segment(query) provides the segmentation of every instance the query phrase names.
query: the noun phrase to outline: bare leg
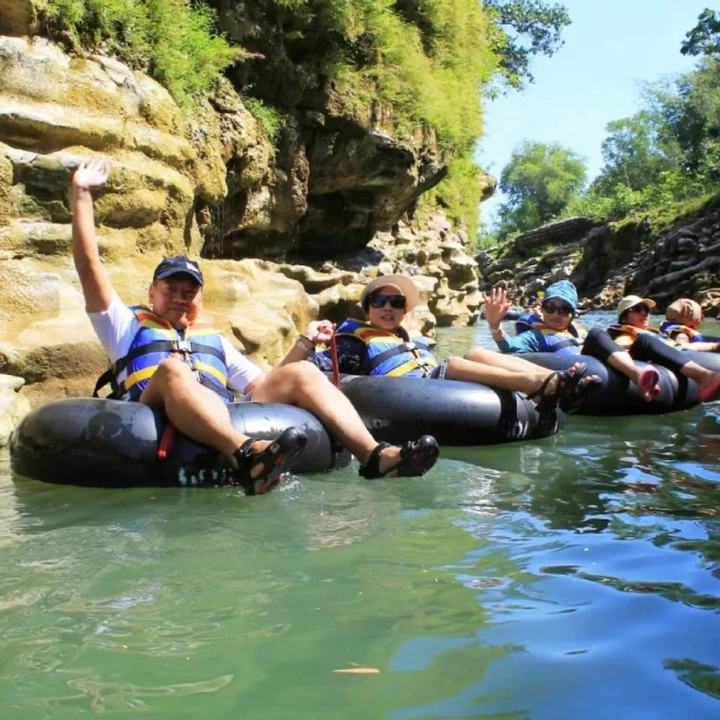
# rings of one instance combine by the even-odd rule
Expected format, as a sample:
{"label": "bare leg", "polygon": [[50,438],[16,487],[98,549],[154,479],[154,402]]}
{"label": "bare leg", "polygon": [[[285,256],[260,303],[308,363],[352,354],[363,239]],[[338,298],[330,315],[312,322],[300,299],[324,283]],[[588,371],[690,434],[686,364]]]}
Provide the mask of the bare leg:
{"label": "bare leg", "polygon": [[503,354],[498,352],[475,347],[463,356],[467,360],[484,365],[501,368],[507,371],[526,374],[531,373],[537,370],[539,366],[519,356],[510,354]]}
{"label": "bare leg", "polygon": [[[307,362],[297,362],[278,367],[270,372],[263,383],[253,392],[253,401],[262,402],[274,402],[296,405],[316,415],[323,423],[332,435],[336,436],[348,450],[356,456],[362,465],[366,463],[371,453],[378,443],[367,430],[356,410],[342,392],[332,385],[317,367]],[[400,459],[400,448],[394,446],[383,450],[380,460],[380,470],[384,472],[395,465]]]}
{"label": "bare leg", "polygon": [[642,368],[636,366],[634,361],[627,351],[622,350],[610,354],[607,359],[607,363],[612,367],[627,377],[633,384],[638,384],[639,380],[639,376]]}
{"label": "bare leg", "polygon": [[[140,402],[151,406],[162,407],[173,425],[187,437],[220,451],[230,458],[231,462],[235,465],[233,453],[249,438],[233,429],[227,406],[220,397],[197,382],[189,366],[179,359],[169,358],[161,363],[140,397]],[[269,445],[270,441],[258,441],[253,447],[253,452],[259,452]]]}
{"label": "bare leg", "polygon": [[[482,360],[474,360],[477,356],[473,349],[465,358],[455,357],[448,358],[446,378],[456,380],[470,381],[508,390],[524,392],[528,394],[534,392],[545,379],[552,374],[550,370],[521,359],[504,356],[488,351],[489,354],[498,355],[503,360],[519,360],[523,370],[517,370],[501,365],[485,365]],[[548,385],[548,392],[551,394],[557,381],[552,379]]]}
{"label": "bare leg", "polygon": [[679,372],[695,381],[702,385],[710,380],[717,374],[701,366],[693,361],[688,361]]}

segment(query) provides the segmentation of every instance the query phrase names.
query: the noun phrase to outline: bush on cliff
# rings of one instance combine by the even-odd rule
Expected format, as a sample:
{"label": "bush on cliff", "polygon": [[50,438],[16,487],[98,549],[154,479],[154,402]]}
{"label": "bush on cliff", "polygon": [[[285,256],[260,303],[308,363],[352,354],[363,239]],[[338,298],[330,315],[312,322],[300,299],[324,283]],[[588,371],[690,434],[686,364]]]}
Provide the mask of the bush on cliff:
{"label": "bush on cliff", "polygon": [[41,21],[47,29],[47,34],[54,39],[69,38],[77,48],[114,55],[133,68],[145,71],[166,87],[180,105],[186,107],[203,94],[210,90],[220,73],[240,56],[241,50],[230,46],[227,41],[214,32],[215,13],[203,3],[190,4],[185,0],[48,0],[41,12]]}

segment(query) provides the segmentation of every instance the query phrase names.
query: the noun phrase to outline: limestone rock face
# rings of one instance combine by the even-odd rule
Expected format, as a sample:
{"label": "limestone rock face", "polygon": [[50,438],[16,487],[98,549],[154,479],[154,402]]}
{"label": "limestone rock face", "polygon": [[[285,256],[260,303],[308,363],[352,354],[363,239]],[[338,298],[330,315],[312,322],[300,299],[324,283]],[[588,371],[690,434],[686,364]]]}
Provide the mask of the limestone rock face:
{"label": "limestone rock face", "polygon": [[468,254],[469,240],[464,232],[453,233],[443,213],[437,213],[428,218],[422,231],[401,221],[396,225],[392,233],[378,233],[363,251],[341,257],[318,268],[280,264],[275,267],[286,276],[300,281],[319,307],[319,316],[338,323],[347,318],[366,319],[359,302],[360,296],[365,285],[378,276],[397,273],[409,276],[418,287],[421,303],[407,318],[407,323],[429,337],[434,337],[436,326],[460,326],[475,323],[483,296],[480,292],[476,261]]}
{"label": "limestone rock face", "polygon": [[194,227],[192,213],[195,201],[218,202],[226,195],[225,172],[218,139],[208,132],[203,144],[192,140],[204,124],[201,112],[192,123],[187,121],[165,90],[153,81],[108,58],[71,59],[57,47],[40,38],[0,37],[0,215],[5,221],[0,229],[0,249],[19,255],[67,253],[71,215],[66,195],[73,168],[83,156],[101,154],[113,159],[111,182],[97,194],[96,212],[102,238],[118,257],[139,251],[180,251],[192,243]]}
{"label": "limestone rock face", "polygon": [[7,444],[15,427],[20,421],[31,409],[30,404],[26,398],[22,396],[18,392],[24,383],[22,378],[5,375],[0,375],[0,448]]}
{"label": "limestone rock face", "polygon": [[497,178],[487,173],[483,173],[480,178],[480,183],[481,191],[480,202],[484,202],[494,196],[497,188],[498,182]]}
{"label": "limestone rock face", "polygon": [[423,191],[441,180],[441,167],[436,159],[422,160],[410,145],[403,144],[378,131],[355,135],[346,134],[330,125],[317,132],[308,152],[311,171],[308,189],[308,211],[300,225],[300,249],[309,252],[331,254],[365,247],[376,232],[389,230]]}

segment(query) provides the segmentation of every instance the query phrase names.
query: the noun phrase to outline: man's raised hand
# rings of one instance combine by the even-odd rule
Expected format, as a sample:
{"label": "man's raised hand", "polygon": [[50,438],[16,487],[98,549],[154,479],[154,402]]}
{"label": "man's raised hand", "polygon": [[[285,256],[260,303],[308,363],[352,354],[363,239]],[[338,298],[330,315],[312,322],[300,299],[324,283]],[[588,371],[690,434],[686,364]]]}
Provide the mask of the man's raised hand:
{"label": "man's raised hand", "polygon": [[82,161],[74,172],[72,181],[74,187],[79,188],[90,189],[104,185],[107,181],[111,170],[111,162],[106,158],[95,158]]}

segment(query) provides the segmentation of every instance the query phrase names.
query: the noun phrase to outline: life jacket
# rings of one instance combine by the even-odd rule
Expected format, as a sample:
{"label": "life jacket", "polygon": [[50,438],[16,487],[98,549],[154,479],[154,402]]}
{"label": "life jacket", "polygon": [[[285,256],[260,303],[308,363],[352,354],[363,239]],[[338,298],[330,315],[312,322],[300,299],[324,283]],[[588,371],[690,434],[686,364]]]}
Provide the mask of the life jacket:
{"label": "life jacket", "polygon": [[658,330],[675,341],[678,335],[684,334],[689,338],[691,343],[696,342],[713,342],[714,339],[704,335],[696,330],[680,324],[673,323],[669,321],[664,321]]}
{"label": "life jacket", "polygon": [[361,340],[367,348],[366,357],[360,369],[363,375],[428,377],[439,364],[434,354],[430,351],[427,339],[417,332],[409,332],[401,327],[395,332],[378,329],[368,323],[355,320],[345,320],[337,330],[336,336],[352,336]]}
{"label": "life jacket", "polygon": [[634,342],[641,334],[648,334],[656,336],[667,344],[674,346],[679,344],[663,333],[653,328],[644,329],[629,325],[618,323],[614,323],[608,326],[607,331],[610,337],[614,339],[624,334],[630,336]]}
{"label": "life jacket", "polygon": [[538,331],[542,336],[539,352],[558,352],[562,354],[580,354],[582,346],[587,335],[587,330],[578,324],[571,322],[566,330],[558,331],[549,326],[538,316],[532,313],[525,313],[519,317],[515,324],[516,333],[520,334],[532,328]]}
{"label": "life jacket", "polygon": [[98,380],[94,393],[96,397],[99,389],[109,382],[113,390],[111,397],[127,400],[137,401],[161,362],[170,357],[177,357],[189,364],[199,382],[221,396],[225,402],[231,402],[234,396],[227,388],[228,372],[220,335],[207,322],[197,321],[184,330],[177,330],[166,320],[156,314],[148,306],[141,305],[131,307],[139,323],[139,328],[126,355],[115,362],[109,371]]}

